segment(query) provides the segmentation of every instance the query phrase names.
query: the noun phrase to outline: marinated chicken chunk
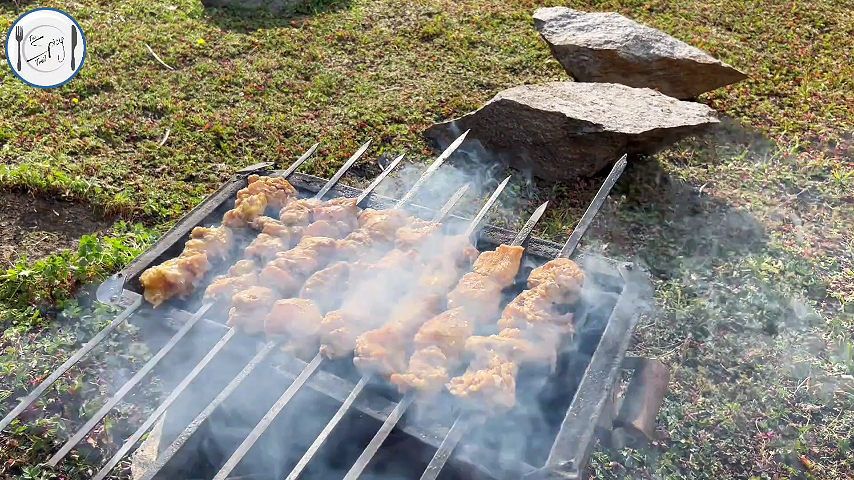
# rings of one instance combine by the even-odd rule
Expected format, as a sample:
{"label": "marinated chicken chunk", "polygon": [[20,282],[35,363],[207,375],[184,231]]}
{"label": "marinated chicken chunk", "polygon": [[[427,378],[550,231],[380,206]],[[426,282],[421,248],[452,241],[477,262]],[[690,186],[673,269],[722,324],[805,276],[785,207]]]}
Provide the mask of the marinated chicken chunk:
{"label": "marinated chicken chunk", "polygon": [[473,271],[481,275],[487,276],[496,283],[504,287],[512,285],[521,265],[521,260],[524,253],[524,247],[516,246],[500,245],[496,250],[484,252],[479,255],[473,266]]}
{"label": "marinated chicken chunk", "polygon": [[319,330],[323,317],[317,305],[311,300],[296,298],[277,300],[264,321],[264,330],[267,336],[288,336],[292,342],[316,342]]}
{"label": "marinated chicken chunk", "polygon": [[358,217],[359,228],[356,230],[361,230],[366,232],[374,239],[383,242],[394,243],[396,231],[410,222],[410,218],[404,210],[398,209],[377,210],[369,209],[364,209]]}
{"label": "marinated chicken chunk", "polygon": [[440,348],[433,346],[416,351],[410,359],[406,373],[398,374],[392,374],[389,379],[390,383],[397,386],[401,392],[407,392],[415,390],[428,395],[438,393],[448,381],[449,376],[448,365],[453,363],[443,352]]}
{"label": "marinated chicken chunk", "polygon": [[533,289],[540,285],[548,283],[553,284],[562,292],[562,296],[554,299],[560,303],[573,303],[577,301],[584,281],[584,275],[582,271],[576,263],[569,259],[561,257],[550,261],[543,265],[533,270],[528,277],[528,288]]}
{"label": "marinated chicken chunk", "polygon": [[286,205],[297,196],[297,191],[285,178],[254,175],[248,177],[248,186],[238,191],[236,205],[239,205],[251,196],[264,195],[267,205],[275,209],[280,209]]}
{"label": "marinated chicken chunk", "polygon": [[498,352],[504,357],[520,364],[529,363],[547,364],[554,370],[557,359],[557,347],[561,339],[560,332],[555,329],[550,329],[543,331],[521,330],[517,328],[505,328],[496,335],[484,336],[473,336],[466,341],[464,349],[476,358],[483,358],[494,352]]}
{"label": "marinated chicken chunk", "polygon": [[316,220],[307,227],[305,229],[305,235],[315,237],[324,237],[336,239],[340,239],[346,237],[352,230],[351,224],[341,221]]}
{"label": "marinated chicken chunk", "polygon": [[349,355],[354,349],[356,340],[364,325],[374,325],[376,318],[368,311],[350,307],[332,311],[325,315],[320,325],[321,339],[322,343],[320,352],[329,358],[334,359]]}
{"label": "marinated chicken chunk", "polygon": [[198,251],[188,251],[178,257],[168,260],[154,267],[149,268],[140,275],[140,281],[144,289],[144,298],[156,307],[169,299],[176,297],[183,298],[191,293],[211,267],[206,254]]}
{"label": "marinated chicken chunk", "polygon": [[357,198],[338,198],[326,202],[321,205],[316,206],[312,211],[313,221],[326,221],[332,223],[341,222],[347,225],[350,231],[358,227],[358,207],[356,206]]}
{"label": "marinated chicken chunk", "polygon": [[440,231],[441,227],[441,223],[437,222],[429,221],[418,219],[414,219],[409,225],[399,228],[396,232],[395,248],[402,250],[414,249],[419,247],[422,243],[426,242]]}
{"label": "marinated chicken chunk", "polygon": [[205,301],[218,302],[229,301],[237,292],[258,284],[258,275],[254,272],[234,276],[223,276],[216,279],[209,285],[205,291],[204,296]]}
{"label": "marinated chicken chunk", "polygon": [[418,349],[433,346],[439,347],[448,357],[458,358],[463,353],[465,341],[473,334],[475,324],[463,308],[454,308],[445,311],[429,320],[421,327],[413,340]]}
{"label": "marinated chicken chunk", "polygon": [[323,269],[320,270],[313,274],[307,279],[300,292],[300,297],[306,299],[312,300],[318,304],[322,311],[328,311],[334,308],[340,303],[343,293],[347,288],[351,264],[347,262],[336,262]]}
{"label": "marinated chicken chunk", "polygon": [[252,335],[259,334],[264,332],[264,323],[267,315],[278,297],[272,289],[258,286],[254,286],[236,293],[232,299],[232,306],[229,311],[228,326],[240,329],[244,333]]}
{"label": "marinated chicken chunk", "polygon": [[486,358],[472,363],[469,368],[463,375],[453,378],[447,386],[449,391],[455,396],[472,400],[471,405],[476,408],[493,411],[498,410],[507,410],[515,406],[516,382],[519,366],[497,352],[491,352]]}
{"label": "marinated chicken chunk", "polygon": [[245,197],[242,202],[236,204],[235,208],[226,212],[223,217],[223,225],[232,228],[247,228],[258,217],[262,216],[267,206],[267,199],[265,195],[260,194],[251,196]]}
{"label": "marinated chicken chunk", "polygon": [[258,259],[263,262],[268,261],[276,256],[279,252],[283,252],[289,249],[289,241],[280,237],[276,237],[265,233],[259,233],[256,237],[244,251],[244,256],[248,259]]}
{"label": "marinated chicken chunk", "polygon": [[441,311],[443,300],[441,295],[425,295],[399,304],[391,313],[389,321],[383,327],[365,332],[358,337],[356,342],[354,363],[361,371],[376,373],[387,376],[393,373],[402,373],[406,371],[406,357],[413,340],[413,336],[423,324]]}
{"label": "marinated chicken chunk", "polygon": [[226,258],[229,254],[234,245],[233,235],[232,230],[225,226],[215,227],[216,228],[196,227],[191,231],[190,240],[186,242],[184,252],[196,251],[205,253],[209,261],[221,260]]}
{"label": "marinated chicken chunk", "polygon": [[499,314],[503,287],[489,278],[473,271],[463,276],[454,288],[448,295],[448,305],[449,309],[464,308],[470,317],[479,321],[483,321],[496,318]]}
{"label": "marinated chicken chunk", "polygon": [[312,211],[315,207],[320,206],[322,202],[316,199],[299,199],[291,202],[282,208],[279,214],[280,220],[283,224],[293,226],[304,226],[310,224],[312,220]]}
{"label": "marinated chicken chunk", "polygon": [[566,334],[573,330],[573,313],[559,313],[557,307],[566,297],[565,293],[553,283],[545,282],[533,289],[525,290],[512,300],[505,308],[498,323],[499,328],[520,328],[524,329],[533,328],[539,325],[553,325],[561,327]]}

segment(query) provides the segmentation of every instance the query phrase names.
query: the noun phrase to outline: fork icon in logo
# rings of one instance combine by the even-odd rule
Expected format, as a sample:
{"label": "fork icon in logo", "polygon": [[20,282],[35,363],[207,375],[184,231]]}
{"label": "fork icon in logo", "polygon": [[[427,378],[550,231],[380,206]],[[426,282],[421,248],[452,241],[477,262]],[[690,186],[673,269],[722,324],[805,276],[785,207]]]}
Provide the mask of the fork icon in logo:
{"label": "fork icon in logo", "polygon": [[24,38],[24,31],[22,26],[18,25],[15,30],[15,39],[17,40],[18,48],[17,70],[20,72],[22,68],[22,64],[21,43]]}

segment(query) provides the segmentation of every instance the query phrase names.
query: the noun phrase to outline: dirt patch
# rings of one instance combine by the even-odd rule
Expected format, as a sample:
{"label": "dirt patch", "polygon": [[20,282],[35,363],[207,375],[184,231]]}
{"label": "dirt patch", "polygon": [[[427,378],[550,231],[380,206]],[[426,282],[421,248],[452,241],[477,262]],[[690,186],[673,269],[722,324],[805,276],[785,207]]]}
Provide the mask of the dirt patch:
{"label": "dirt patch", "polygon": [[88,206],[51,199],[36,197],[23,193],[0,192],[0,267],[7,268],[24,255],[33,260],[43,258],[62,249],[75,249],[81,236],[86,234],[103,233],[112,225],[112,221],[98,217]]}

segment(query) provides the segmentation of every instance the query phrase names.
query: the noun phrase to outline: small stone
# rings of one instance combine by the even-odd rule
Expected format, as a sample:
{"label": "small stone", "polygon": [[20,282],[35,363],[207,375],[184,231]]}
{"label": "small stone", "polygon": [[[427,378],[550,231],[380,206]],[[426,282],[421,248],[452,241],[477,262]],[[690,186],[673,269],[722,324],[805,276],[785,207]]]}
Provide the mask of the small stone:
{"label": "small stone", "polygon": [[570,76],[581,82],[617,83],[629,86],[653,88],[664,94],[680,99],[689,99],[709,91],[747,79],[747,75],[702,51],[656,29],[642,25],[617,13],[588,13],[563,7],[539,8],[534,15],[535,25],[557,59]]}

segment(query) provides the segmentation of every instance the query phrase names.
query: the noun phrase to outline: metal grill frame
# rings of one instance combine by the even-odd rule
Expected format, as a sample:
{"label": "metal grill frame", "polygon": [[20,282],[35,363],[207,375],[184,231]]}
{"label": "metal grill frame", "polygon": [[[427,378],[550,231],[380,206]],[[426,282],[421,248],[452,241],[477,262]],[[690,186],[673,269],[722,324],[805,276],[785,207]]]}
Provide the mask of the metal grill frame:
{"label": "metal grill frame", "polygon": [[[633,331],[645,306],[650,305],[652,292],[647,275],[633,264],[580,253],[576,259],[587,267],[598,265],[606,276],[617,272],[623,287],[620,296],[563,421],[545,466],[539,468],[523,463],[519,465],[519,471],[526,479],[555,478],[582,478],[591,452],[597,441],[608,433],[600,427],[612,420],[619,406],[615,394],[622,370],[631,369],[631,362],[624,362]],[[143,292],[138,277],[144,270],[179,253],[192,228],[218,221],[237,191],[247,185],[249,174],[278,175],[282,172],[268,170],[271,164],[261,164],[243,170],[180,220],[171,230],[123,270],[121,304],[130,304]],[[307,383],[308,387],[342,403],[354,386],[352,382],[320,370]],[[366,392],[352,405],[357,411],[383,422],[397,404],[386,399]],[[511,241],[516,232],[486,224],[481,231],[478,246],[483,250]],[[563,246],[533,237],[528,241],[527,254],[543,262],[556,256]],[[295,172],[289,176],[289,181],[303,196],[315,193],[326,183],[325,179]],[[436,449],[447,432],[447,428],[421,430],[411,426],[403,426],[401,431]],[[164,305],[157,312],[165,317],[170,328],[177,329],[192,315],[192,307],[177,308]],[[452,460],[482,474],[497,479],[497,474],[475,461],[462,449],[458,449]],[[296,378],[307,364],[291,356],[280,370],[285,377]],[[365,202],[365,208],[388,208],[397,201],[374,193]],[[329,198],[358,196],[361,190],[338,184],[330,191]],[[429,218],[433,211],[418,205],[410,205],[409,210],[416,216]],[[202,323],[207,328],[227,330],[221,323],[203,319]],[[465,218],[449,214],[449,219],[464,222]],[[173,439],[163,439],[167,445]]]}

